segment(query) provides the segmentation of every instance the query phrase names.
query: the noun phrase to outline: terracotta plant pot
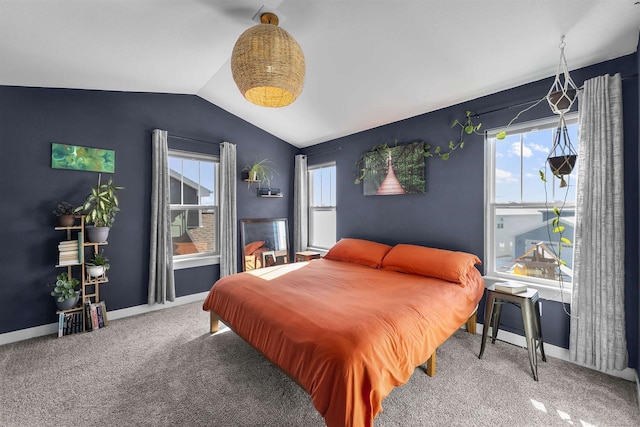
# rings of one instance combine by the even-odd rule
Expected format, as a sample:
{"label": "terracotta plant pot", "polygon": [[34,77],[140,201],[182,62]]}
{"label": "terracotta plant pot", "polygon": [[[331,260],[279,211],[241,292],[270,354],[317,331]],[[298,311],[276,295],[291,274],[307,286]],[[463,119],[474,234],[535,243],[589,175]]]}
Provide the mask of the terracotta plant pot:
{"label": "terracotta plant pot", "polygon": [[74,225],[75,219],[73,215],[61,215],[59,216],[58,217],[58,222],[59,226],[64,227],[69,227]]}
{"label": "terracotta plant pot", "polygon": [[568,155],[566,156],[550,157],[547,159],[549,163],[551,169],[554,175],[558,176],[563,175],[569,175],[572,171],[576,163],[577,155]]}

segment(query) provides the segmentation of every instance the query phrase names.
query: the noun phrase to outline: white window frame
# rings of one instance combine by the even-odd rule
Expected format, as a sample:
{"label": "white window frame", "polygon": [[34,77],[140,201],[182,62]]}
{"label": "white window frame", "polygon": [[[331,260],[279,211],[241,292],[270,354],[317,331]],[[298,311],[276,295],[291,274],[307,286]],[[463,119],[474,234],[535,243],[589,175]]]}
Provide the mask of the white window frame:
{"label": "white window frame", "polygon": [[[487,285],[502,281],[516,281],[525,283],[531,288],[538,290],[540,298],[567,303],[571,303],[572,291],[572,283],[564,283],[562,290],[551,280],[525,276],[518,276],[496,271],[495,242],[495,230],[497,225],[495,219],[495,210],[500,209],[513,209],[524,208],[546,209],[545,203],[495,203],[495,138],[498,133],[504,130],[504,128],[487,130],[485,137],[485,216],[484,220],[485,228],[484,234],[485,246],[485,274],[484,278]],[[553,116],[512,126],[509,130],[509,134],[520,134],[542,129],[557,127],[559,116]],[[567,125],[577,124],[577,112],[564,115]],[[575,209],[575,202],[566,201],[564,209]],[[548,205],[550,210],[554,205],[553,200],[549,200]],[[552,176],[547,176],[547,179],[557,179]],[[552,175],[548,170],[547,175]],[[548,150],[551,151],[551,143]]]}
{"label": "white window frame", "polygon": [[[337,170],[336,161],[309,166],[307,167],[308,179],[308,228],[307,233],[308,245],[308,249],[326,253],[331,248],[327,248],[318,246],[313,246],[311,242],[311,231],[313,226],[312,221],[314,211],[333,211],[336,218],[336,224],[337,222],[337,194],[335,196],[336,201],[336,205],[332,206],[312,206],[313,192],[313,185],[311,177],[311,172],[315,170],[330,167],[336,167],[336,174],[335,191],[337,192]],[[336,235],[333,240],[337,240]]]}
{"label": "white window frame", "polygon": [[178,270],[188,268],[220,264],[219,243],[219,173],[220,161],[219,156],[182,150],[168,149],[168,156],[185,160],[193,160],[211,162],[216,164],[214,182],[215,186],[214,191],[215,204],[213,207],[209,205],[171,204],[169,210],[200,209],[213,209],[215,212],[216,224],[215,237],[216,241],[215,246],[219,251],[213,253],[178,255],[173,255],[173,269]]}

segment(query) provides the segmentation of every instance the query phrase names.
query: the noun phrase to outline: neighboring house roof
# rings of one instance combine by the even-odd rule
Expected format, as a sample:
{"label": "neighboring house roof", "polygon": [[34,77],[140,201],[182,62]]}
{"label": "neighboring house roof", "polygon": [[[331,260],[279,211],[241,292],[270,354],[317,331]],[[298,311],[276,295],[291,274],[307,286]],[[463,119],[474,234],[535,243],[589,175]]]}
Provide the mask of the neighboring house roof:
{"label": "neighboring house roof", "polygon": [[197,190],[199,189],[199,193],[201,197],[205,197],[209,196],[213,191],[195,182],[184,176],[178,172],[172,169],[169,169],[170,177],[177,180],[182,180],[183,184],[188,186]]}
{"label": "neighboring house roof", "polygon": [[[516,237],[536,230],[540,228],[546,228],[552,226],[553,218],[548,220],[537,224],[538,225],[531,226],[522,230],[518,230],[517,232],[512,234],[512,236]],[[575,217],[560,217],[559,224],[567,226],[568,225],[575,229]]]}

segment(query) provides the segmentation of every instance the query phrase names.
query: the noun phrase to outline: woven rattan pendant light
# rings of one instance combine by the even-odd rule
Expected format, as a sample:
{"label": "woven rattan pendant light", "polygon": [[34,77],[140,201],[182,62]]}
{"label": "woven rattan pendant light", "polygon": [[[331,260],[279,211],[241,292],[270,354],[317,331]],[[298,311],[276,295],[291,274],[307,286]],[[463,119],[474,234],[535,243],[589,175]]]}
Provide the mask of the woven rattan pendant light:
{"label": "woven rattan pendant light", "polygon": [[234,46],[231,58],[231,68],[233,78],[240,91],[249,102],[263,107],[282,107],[290,104],[296,100],[303,88],[305,73],[305,59],[301,48],[294,38],[286,31],[278,26],[278,19],[276,15],[270,12],[261,14],[261,23],[245,31],[239,38]]}

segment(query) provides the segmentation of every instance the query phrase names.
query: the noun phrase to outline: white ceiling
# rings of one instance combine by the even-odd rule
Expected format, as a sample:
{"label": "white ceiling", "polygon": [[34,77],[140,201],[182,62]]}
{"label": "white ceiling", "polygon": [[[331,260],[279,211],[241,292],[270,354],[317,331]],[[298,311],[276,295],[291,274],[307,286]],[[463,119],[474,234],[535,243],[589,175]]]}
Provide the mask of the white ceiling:
{"label": "white ceiling", "polygon": [[[565,55],[571,70],[635,52],[640,28],[640,6],[633,0],[422,0],[359,0],[233,0],[0,0],[0,85],[50,87],[195,94],[299,148],[308,146],[500,91],[556,74],[560,37],[566,35]],[[302,94],[293,105],[277,109],[257,107],[243,99],[232,80],[229,58],[234,44],[241,32],[256,24],[251,18],[264,5],[277,8],[284,16],[281,25],[300,43],[306,58],[307,74]]]}

